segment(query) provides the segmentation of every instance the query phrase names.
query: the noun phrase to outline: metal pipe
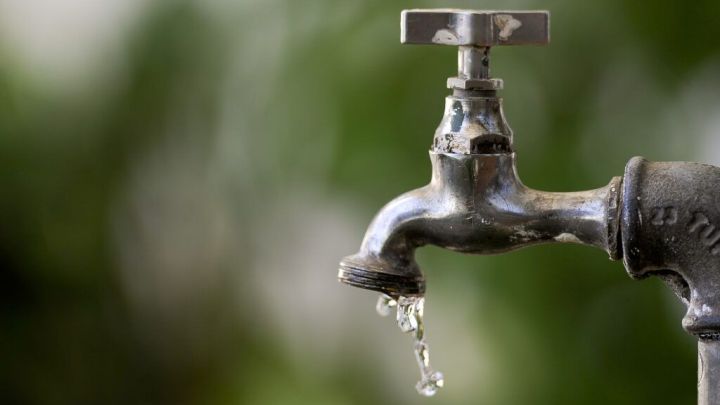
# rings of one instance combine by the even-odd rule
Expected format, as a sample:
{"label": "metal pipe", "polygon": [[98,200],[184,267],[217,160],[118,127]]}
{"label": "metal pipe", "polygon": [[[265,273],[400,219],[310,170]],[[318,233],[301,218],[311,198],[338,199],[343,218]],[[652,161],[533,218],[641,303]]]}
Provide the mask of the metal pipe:
{"label": "metal pipe", "polygon": [[715,405],[720,404],[720,341],[716,340],[698,340],[698,405]]}

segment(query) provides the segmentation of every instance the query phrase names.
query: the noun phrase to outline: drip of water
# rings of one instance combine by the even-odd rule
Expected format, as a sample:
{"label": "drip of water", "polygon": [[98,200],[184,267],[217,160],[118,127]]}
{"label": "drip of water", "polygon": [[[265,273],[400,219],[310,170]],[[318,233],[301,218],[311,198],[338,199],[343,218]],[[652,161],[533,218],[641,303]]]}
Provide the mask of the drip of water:
{"label": "drip of water", "polygon": [[376,310],[378,314],[384,317],[389,316],[397,305],[397,303],[394,299],[389,296],[383,294],[379,298],[376,306]]}
{"label": "drip of water", "polygon": [[443,388],[444,382],[442,372],[432,370],[429,359],[429,347],[425,340],[424,333],[423,315],[424,309],[424,297],[408,297],[400,296],[397,300],[387,295],[381,295],[378,301],[376,308],[377,312],[382,316],[389,316],[392,312],[393,308],[396,308],[396,320],[400,329],[405,333],[409,333],[414,332],[414,352],[421,374],[421,378],[416,387],[417,391],[422,395],[429,397],[435,395],[439,388]]}

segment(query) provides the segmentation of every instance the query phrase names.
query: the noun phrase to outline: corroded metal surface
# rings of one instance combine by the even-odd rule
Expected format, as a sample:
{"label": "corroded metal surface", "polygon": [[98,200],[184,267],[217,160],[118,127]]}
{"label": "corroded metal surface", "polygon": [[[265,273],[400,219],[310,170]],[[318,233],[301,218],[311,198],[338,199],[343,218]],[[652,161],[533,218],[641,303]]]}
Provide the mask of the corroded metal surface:
{"label": "corroded metal surface", "polygon": [[453,95],[446,98],[444,115],[435,133],[431,150],[437,153],[474,154],[512,152],[512,141],[513,133],[506,121],[502,108],[502,99],[496,96],[484,97],[478,97],[463,95],[459,96]]}
{"label": "corroded metal surface", "polygon": [[464,89],[500,90],[503,85],[502,80],[490,78],[489,54],[490,47],[508,45],[543,45],[549,43],[549,11],[500,11],[445,9],[414,9],[401,12],[401,44],[429,44],[458,46],[458,75],[447,80],[447,88]]}

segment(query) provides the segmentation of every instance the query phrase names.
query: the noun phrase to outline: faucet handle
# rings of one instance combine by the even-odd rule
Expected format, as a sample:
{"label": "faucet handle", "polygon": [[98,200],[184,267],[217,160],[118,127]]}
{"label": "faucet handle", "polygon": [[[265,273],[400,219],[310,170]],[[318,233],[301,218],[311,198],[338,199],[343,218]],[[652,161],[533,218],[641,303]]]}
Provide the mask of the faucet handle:
{"label": "faucet handle", "polygon": [[447,9],[411,9],[401,11],[401,44],[433,44],[482,47],[489,47],[501,45],[524,45],[528,44],[543,45],[549,43],[549,11],[502,11]]}
{"label": "faucet handle", "polygon": [[493,90],[502,88],[502,80],[489,78],[489,48],[493,46],[506,45],[543,45],[549,43],[549,11],[501,11],[446,9],[412,9],[401,11],[401,44],[434,44],[459,46],[458,65],[458,76],[448,79],[448,88],[464,89]]}

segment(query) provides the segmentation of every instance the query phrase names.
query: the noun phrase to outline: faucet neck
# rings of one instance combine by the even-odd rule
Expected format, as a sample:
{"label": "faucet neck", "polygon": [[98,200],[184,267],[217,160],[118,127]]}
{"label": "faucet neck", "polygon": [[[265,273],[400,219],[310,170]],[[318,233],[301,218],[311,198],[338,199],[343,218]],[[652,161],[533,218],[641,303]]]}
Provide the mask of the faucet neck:
{"label": "faucet neck", "polygon": [[435,133],[431,150],[436,153],[448,153],[468,155],[475,154],[485,154],[512,153],[512,131],[505,118],[502,106],[502,98],[497,97],[494,90],[460,90],[456,89],[453,95],[446,97],[444,115]]}

